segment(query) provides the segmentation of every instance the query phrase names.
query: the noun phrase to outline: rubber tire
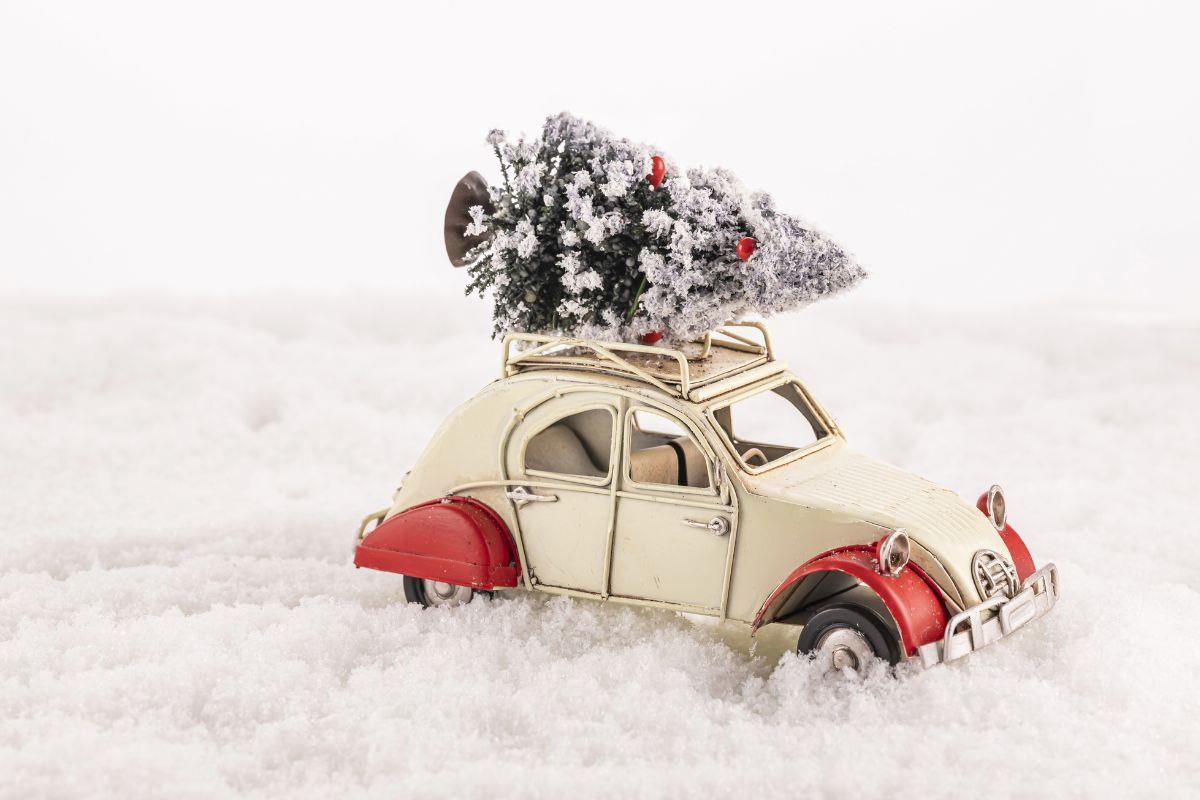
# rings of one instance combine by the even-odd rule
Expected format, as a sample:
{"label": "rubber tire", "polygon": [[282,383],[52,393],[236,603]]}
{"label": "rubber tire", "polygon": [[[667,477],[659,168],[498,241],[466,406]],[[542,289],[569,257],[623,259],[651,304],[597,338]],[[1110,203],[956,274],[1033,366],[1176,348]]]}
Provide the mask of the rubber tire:
{"label": "rubber tire", "polygon": [[796,650],[802,657],[811,653],[824,633],[833,628],[846,627],[853,628],[864,636],[876,656],[895,666],[900,660],[901,652],[900,642],[884,620],[873,610],[866,607],[852,604],[835,604],[817,611],[802,628]]}
{"label": "rubber tire", "polygon": [[[407,575],[403,577],[403,589],[406,602],[419,604],[422,608],[428,608],[429,604],[426,598],[422,579],[411,577]],[[484,595],[491,596],[492,592],[484,590],[474,589],[472,592],[472,597],[464,605],[473,601],[477,596]]]}

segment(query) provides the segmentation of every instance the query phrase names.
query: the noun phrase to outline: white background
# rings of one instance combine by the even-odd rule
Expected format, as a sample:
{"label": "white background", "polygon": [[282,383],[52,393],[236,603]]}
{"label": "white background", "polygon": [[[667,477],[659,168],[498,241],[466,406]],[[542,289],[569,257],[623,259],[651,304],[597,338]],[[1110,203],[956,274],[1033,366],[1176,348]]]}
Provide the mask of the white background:
{"label": "white background", "polygon": [[441,215],[452,184],[470,168],[496,174],[484,136],[491,127],[535,132],[545,115],[567,109],[631,138],[655,143],[684,163],[728,166],[750,186],[774,192],[782,208],[807,217],[853,251],[874,275],[862,296],[919,300],[1098,303],[1187,308],[1199,284],[1200,160],[1196,7],[1187,3],[815,3],[757,4],[547,3],[145,3],[4,3],[0,8],[0,288],[71,290],[150,288],[218,291],[277,288],[458,290],[465,276],[448,268],[441,247]]}
{"label": "white background", "polygon": [[[0,3],[0,797],[596,797],[1157,797],[1194,795],[1198,777],[1200,550],[1195,507],[1200,448],[1200,325],[1193,307],[1198,282],[1197,19],[1185,4],[724,4],[469,5]],[[847,296],[771,322],[775,346],[847,431],[849,444],[973,499],[993,481],[1005,485],[1011,518],[1038,562],[1060,567],[1063,597],[1047,617],[950,666],[842,680],[791,654],[749,653],[670,613],[514,591],[459,608],[425,611],[404,602],[398,575],[351,568],[352,534],[363,515],[382,507],[449,411],[497,374],[486,302],[461,297],[464,275],[445,263],[440,219],[452,184],[470,168],[495,173],[483,138],[491,126],[530,130],[563,108],[660,146],[681,162],[726,165],[852,249],[874,276]]]}

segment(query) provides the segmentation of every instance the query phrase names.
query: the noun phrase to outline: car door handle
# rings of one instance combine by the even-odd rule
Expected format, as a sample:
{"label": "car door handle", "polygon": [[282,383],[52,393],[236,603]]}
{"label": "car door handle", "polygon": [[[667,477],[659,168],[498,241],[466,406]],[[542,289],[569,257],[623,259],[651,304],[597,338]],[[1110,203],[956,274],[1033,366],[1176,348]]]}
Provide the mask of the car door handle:
{"label": "car door handle", "polygon": [[719,537],[728,534],[730,530],[730,526],[729,521],[725,518],[717,516],[708,522],[704,522],[690,519],[685,519],[684,524],[693,527],[705,529],[714,535]]}
{"label": "car door handle", "polygon": [[513,501],[517,508],[521,508],[526,504],[532,502],[553,502],[557,501],[558,497],[554,495],[540,495],[532,493],[524,487],[520,486],[506,492],[505,496]]}

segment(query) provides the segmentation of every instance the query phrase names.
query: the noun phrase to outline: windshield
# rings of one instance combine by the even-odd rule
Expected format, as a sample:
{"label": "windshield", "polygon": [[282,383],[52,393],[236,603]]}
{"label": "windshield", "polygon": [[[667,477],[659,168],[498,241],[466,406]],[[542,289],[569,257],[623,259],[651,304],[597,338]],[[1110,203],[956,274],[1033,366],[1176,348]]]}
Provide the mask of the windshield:
{"label": "windshield", "polygon": [[714,417],[732,443],[744,466],[752,468],[760,468],[778,461],[795,452],[806,448],[829,436],[830,431],[801,386],[793,380],[761,391],[714,410]]}

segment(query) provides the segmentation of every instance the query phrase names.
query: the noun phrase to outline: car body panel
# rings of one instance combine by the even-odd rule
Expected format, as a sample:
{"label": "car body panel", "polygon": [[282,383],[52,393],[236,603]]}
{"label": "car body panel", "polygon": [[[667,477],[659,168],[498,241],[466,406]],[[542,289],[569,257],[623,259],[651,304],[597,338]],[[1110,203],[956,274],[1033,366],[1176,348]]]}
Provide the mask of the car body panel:
{"label": "car body panel", "polygon": [[[414,505],[449,494],[472,496],[495,510],[513,534],[521,560],[523,587],[646,605],[658,605],[752,623],[764,600],[800,565],[826,550],[874,543],[898,526],[907,529],[913,540],[913,561],[936,583],[951,612],[978,601],[970,574],[971,554],[983,546],[1005,552],[1004,543],[983,515],[948,491],[904,471],[850,451],[830,417],[831,436],[784,464],[752,474],[741,467],[709,411],[731,397],[784,378],[799,382],[790,372],[723,378],[723,392],[698,403],[667,393],[636,378],[577,370],[540,367],[494,381],[452,412],[435,434],[394,497],[385,520]],[[692,431],[714,473],[720,463],[729,477],[714,493],[699,494],[633,487],[623,472],[626,410],[643,403],[675,415]],[[598,405],[610,405],[618,416],[611,474],[603,480],[586,483],[523,470],[523,447],[538,425],[571,411]],[[516,487],[563,498],[560,502],[518,506],[505,494]],[[723,538],[686,524],[687,520],[702,522],[724,515],[732,530]]]}
{"label": "car body panel", "polygon": [[[505,474],[515,481],[513,486],[553,500],[546,502],[511,503],[521,531],[530,576],[541,585],[600,595],[607,592],[607,554],[610,547],[614,501],[613,485],[618,457],[616,429],[620,415],[620,401],[605,391],[582,390],[571,394],[565,402],[552,396],[521,414],[503,446]],[[524,469],[525,453],[530,441],[558,421],[564,413],[573,414],[594,411],[605,417],[610,437],[605,476],[559,475]]]}
{"label": "car body panel", "polygon": [[[927,480],[870,457],[855,453],[840,442],[806,460],[746,478],[747,489],[759,495],[804,509],[818,509],[871,523],[886,531],[903,528],[911,540],[921,545],[921,552],[914,553],[914,560],[930,572],[947,571],[957,588],[960,603],[971,605],[981,601],[970,572],[972,556],[982,547],[1006,553],[1005,543],[986,517],[956,494]],[[925,560],[924,554],[937,554],[939,570]]]}

